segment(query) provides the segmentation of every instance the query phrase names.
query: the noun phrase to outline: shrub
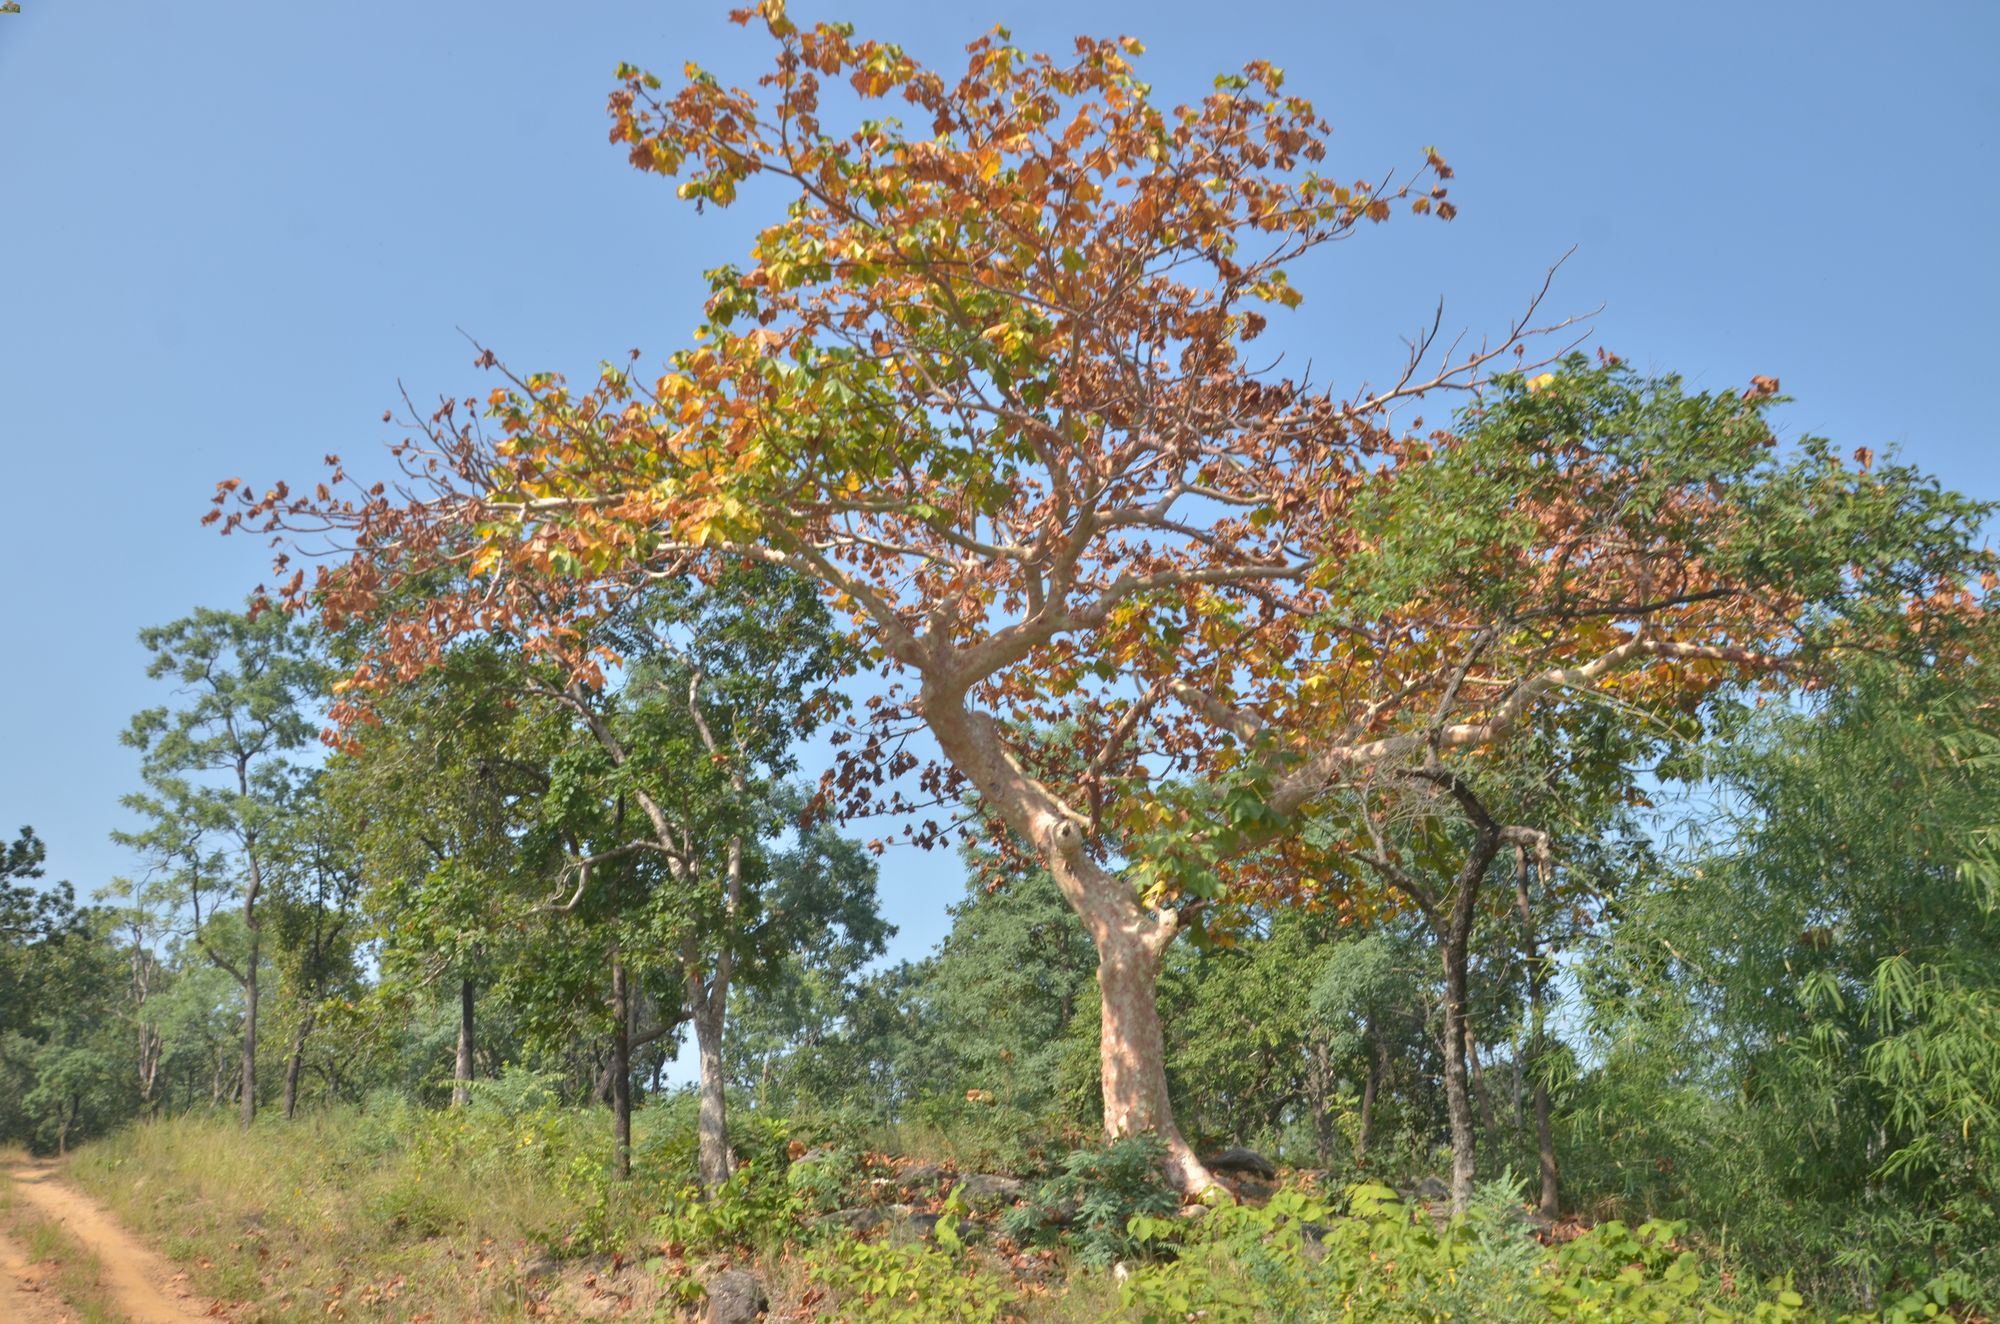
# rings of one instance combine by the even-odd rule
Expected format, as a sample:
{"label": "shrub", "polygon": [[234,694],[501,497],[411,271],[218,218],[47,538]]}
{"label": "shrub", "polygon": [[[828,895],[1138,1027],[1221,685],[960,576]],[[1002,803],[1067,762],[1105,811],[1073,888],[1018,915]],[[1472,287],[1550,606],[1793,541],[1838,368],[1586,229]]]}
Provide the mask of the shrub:
{"label": "shrub", "polygon": [[838,1295],[841,1319],[856,1324],[994,1324],[1006,1317],[1009,1287],[971,1262],[958,1229],[966,1212],[961,1187],[953,1188],[929,1240],[899,1244],[883,1239],[854,1238],[837,1240],[809,1264],[810,1277]]}
{"label": "shrub", "polygon": [[[1636,1228],[1606,1222],[1552,1254],[1527,1235],[1519,1215],[1516,1188],[1505,1182],[1483,1187],[1471,1212],[1440,1225],[1381,1185],[1352,1187],[1346,1216],[1296,1191],[1279,1192],[1266,1206],[1222,1205],[1194,1222],[1145,1216],[1132,1221],[1131,1235],[1161,1259],[1131,1272],[1120,1289],[1124,1305],[1146,1324],[1202,1320],[1207,1324],[1247,1324],[1272,1318],[1305,1324],[1436,1324],[1465,1320],[1512,1324],[1567,1320],[1604,1324],[1775,1324],[1819,1318],[1784,1280],[1767,1283],[1761,1292],[1729,1292],[1694,1252],[1679,1245],[1680,1224],[1652,1222]],[[1883,1312],[1884,1324],[1937,1316],[1941,1289]]]}
{"label": "shrub", "polygon": [[1164,1215],[1178,1208],[1179,1199],[1162,1177],[1163,1146],[1155,1135],[1148,1133],[1117,1139],[1104,1146],[1078,1149],[1064,1159],[1059,1173],[1041,1186],[1029,1200],[1003,1217],[1002,1230],[1022,1245],[1063,1243],[1072,1247],[1080,1263],[1100,1268],[1136,1254],[1139,1246],[1128,1229],[1136,1218]]}

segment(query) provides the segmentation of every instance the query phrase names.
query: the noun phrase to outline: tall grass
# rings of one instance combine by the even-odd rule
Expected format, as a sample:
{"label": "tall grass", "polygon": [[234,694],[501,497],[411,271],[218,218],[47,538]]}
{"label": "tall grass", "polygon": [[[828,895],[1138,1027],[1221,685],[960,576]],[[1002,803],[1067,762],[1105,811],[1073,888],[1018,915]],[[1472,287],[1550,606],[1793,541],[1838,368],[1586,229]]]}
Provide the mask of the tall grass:
{"label": "tall grass", "polygon": [[584,1152],[584,1118],[541,1121],[524,1136],[511,1116],[435,1115],[401,1104],[261,1121],[246,1133],[229,1117],[196,1115],[138,1124],[75,1153],[68,1170],[75,1180],[191,1272],[206,1293],[255,1306],[250,1318],[270,1321],[324,1319],[331,1308],[366,1318],[525,1319],[525,1266],[541,1256],[540,1239],[556,1238],[580,1213],[560,1174]]}

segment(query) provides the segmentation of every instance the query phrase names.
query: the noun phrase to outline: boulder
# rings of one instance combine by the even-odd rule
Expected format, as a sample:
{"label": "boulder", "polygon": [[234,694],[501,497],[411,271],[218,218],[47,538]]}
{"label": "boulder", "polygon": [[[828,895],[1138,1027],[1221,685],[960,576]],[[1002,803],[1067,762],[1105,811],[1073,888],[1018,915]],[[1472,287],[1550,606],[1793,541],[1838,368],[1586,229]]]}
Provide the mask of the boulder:
{"label": "boulder", "polygon": [[1025,1193],[1025,1184],[1018,1179],[1002,1175],[973,1173],[965,1175],[961,1180],[965,1200],[972,1202],[1016,1199]]}
{"label": "boulder", "polygon": [[521,1279],[530,1282],[555,1276],[561,1271],[562,1264],[552,1256],[545,1254],[539,1254],[522,1265],[518,1271]]}
{"label": "boulder", "polygon": [[1243,1147],[1231,1147],[1204,1159],[1205,1166],[1218,1175],[1252,1175],[1266,1181],[1276,1180],[1277,1172],[1276,1167],[1256,1151]]}
{"label": "boulder", "polygon": [[823,1226],[838,1224],[843,1225],[858,1233],[867,1233],[889,1221],[890,1214],[880,1207],[871,1205],[854,1207],[838,1210],[823,1216],[817,1221]]}
{"label": "boulder", "polygon": [[921,1163],[901,1170],[896,1175],[897,1183],[904,1187],[926,1186],[935,1183],[944,1173],[944,1167],[935,1163]]}
{"label": "boulder", "polygon": [[748,1270],[731,1269],[713,1275],[705,1283],[707,1297],[706,1324],[749,1324],[767,1312],[769,1304],[767,1288],[760,1276]]}

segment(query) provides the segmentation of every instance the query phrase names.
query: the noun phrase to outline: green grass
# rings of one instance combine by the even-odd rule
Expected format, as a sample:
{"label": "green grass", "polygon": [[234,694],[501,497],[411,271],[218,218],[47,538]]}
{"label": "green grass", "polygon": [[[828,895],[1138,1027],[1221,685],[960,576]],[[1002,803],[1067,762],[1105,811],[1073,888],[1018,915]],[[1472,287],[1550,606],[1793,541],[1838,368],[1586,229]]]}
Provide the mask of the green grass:
{"label": "green grass", "polygon": [[[671,1136],[635,1135],[640,1161],[634,1182],[610,1188],[598,1178],[608,1147],[608,1118],[599,1110],[542,1110],[514,1118],[491,1110],[447,1114],[388,1104],[378,1109],[339,1108],[285,1122],[274,1117],[243,1133],[231,1117],[196,1115],[141,1124],[80,1149],[69,1160],[67,1175],[188,1272],[203,1293],[240,1305],[233,1318],[265,1324],[302,1324],[340,1313],[348,1320],[506,1324],[531,1318],[568,1317],[598,1290],[609,1289],[629,1299],[618,1317],[669,1320],[699,1316],[674,1313],[668,1279],[656,1267],[661,1247],[652,1223],[679,1182]],[[1027,1324],[1073,1324],[1104,1320],[1116,1304],[1115,1286],[1100,1275],[1066,1284],[1058,1271],[1052,1289],[1022,1291],[1016,1317]],[[759,1255],[734,1251],[734,1263],[753,1262],[770,1289],[773,1319],[816,1317],[793,1313],[814,1291],[807,1252],[778,1242]],[[820,1291],[818,1320],[848,1317]]]}
{"label": "green grass", "polygon": [[205,1293],[253,1306],[247,1318],[263,1321],[325,1319],[329,1311],[344,1309],[350,1319],[524,1319],[527,1292],[518,1269],[537,1254],[530,1238],[571,1213],[561,1195],[522,1164],[468,1164],[426,1150],[421,1116],[386,1117],[344,1111],[258,1125],[246,1134],[230,1118],[190,1117],[140,1125],[77,1152],[68,1168],[74,1179],[191,1273]]}

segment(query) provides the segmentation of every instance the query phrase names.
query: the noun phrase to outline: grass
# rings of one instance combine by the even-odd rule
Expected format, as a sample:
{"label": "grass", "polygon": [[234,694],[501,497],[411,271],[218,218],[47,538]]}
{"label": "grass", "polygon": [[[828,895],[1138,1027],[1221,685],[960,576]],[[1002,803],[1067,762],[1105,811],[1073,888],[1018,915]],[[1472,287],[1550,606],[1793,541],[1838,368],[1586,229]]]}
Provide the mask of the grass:
{"label": "grass", "polygon": [[521,1270],[536,1256],[528,1237],[568,1213],[558,1194],[513,1165],[483,1166],[428,1162],[414,1134],[397,1134],[403,1119],[343,1112],[261,1124],[246,1134],[227,1118],[191,1117],[138,1125],[76,1153],[68,1167],[72,1178],[189,1272],[205,1293],[251,1306],[244,1318],[257,1321],[324,1319],[331,1315],[388,1320],[525,1320],[531,1288]]}
{"label": "grass", "polygon": [[[1518,1193],[1493,1187],[1493,1217],[1450,1244],[1426,1216],[1312,1212],[1326,1249],[1287,1257],[1272,1250],[1277,1208],[1213,1214],[1176,1231],[1183,1257],[1134,1261],[1125,1285],[1152,1304],[1125,1308],[1112,1273],[1082,1268],[1065,1248],[1005,1257],[989,1223],[976,1250],[949,1253],[894,1222],[886,1236],[864,1240],[818,1224],[799,1187],[755,1164],[730,1198],[693,1206],[675,1197],[692,1171],[692,1133],[663,1110],[636,1136],[634,1181],[607,1183],[608,1120],[601,1110],[478,1107],[443,1114],[391,1102],[260,1122],[246,1134],[228,1116],[191,1116],[134,1126],[72,1155],[67,1174],[184,1267],[204,1292],[239,1304],[230,1314],[240,1324],[289,1324],[330,1318],[420,1324],[505,1324],[532,1319],[608,1316],[665,1321],[698,1317],[685,1287],[719,1260],[759,1271],[770,1295],[770,1320],[918,1324],[1004,1319],[1009,1324],[1127,1324],[1142,1319],[1261,1320],[1267,1292],[1309,1296],[1314,1320],[1356,1319],[1346,1305],[1359,1292],[1385,1304],[1361,1320],[1461,1318],[1464,1300],[1521,1299],[1493,1319],[1547,1319],[1522,1305],[1552,1273],[1595,1319],[1690,1318],[1693,1300],[1716,1298],[1729,1318],[1820,1320],[1821,1313],[1763,1307],[1718,1285],[1714,1264],[1641,1242],[1614,1223],[1557,1252],[1536,1243],[1518,1223]],[[72,1273],[80,1311],[95,1282],[91,1264],[25,1222],[18,1234]],[[833,1201],[896,1199],[897,1186],[876,1167],[851,1171]],[[1610,1305],[1605,1294],[1636,1294],[1633,1309]],[[1681,1313],[1657,1314],[1655,1297]]]}
{"label": "grass", "polygon": [[98,1257],[74,1238],[59,1223],[33,1212],[14,1190],[11,1181],[0,1176],[0,1232],[19,1244],[33,1263],[52,1267],[47,1283],[57,1297],[75,1312],[81,1324],[125,1324],[126,1316],[116,1308]]}
{"label": "grass", "polygon": [[[653,1222],[675,1180],[655,1169],[672,1166],[642,1131],[635,1138],[640,1160],[634,1182],[609,1189],[597,1178],[608,1146],[608,1123],[602,1111],[544,1110],[516,1118],[492,1113],[438,1113],[387,1103],[372,1109],[339,1108],[285,1122],[275,1116],[243,1133],[231,1117],[193,1115],[136,1125],[73,1153],[66,1174],[187,1271],[202,1293],[242,1305],[231,1317],[245,1324],[301,1324],[333,1318],[418,1324],[500,1324],[613,1310],[619,1318],[698,1319],[698,1311],[677,1313]],[[846,1312],[813,1284],[805,1251],[774,1243],[751,1262],[768,1286],[774,1320],[840,1320]],[[1024,1291],[1017,1303],[1023,1324],[1071,1324],[1104,1320],[1115,1305],[1116,1287],[1101,1274],[1070,1282],[1059,1269],[1049,1289]]]}

